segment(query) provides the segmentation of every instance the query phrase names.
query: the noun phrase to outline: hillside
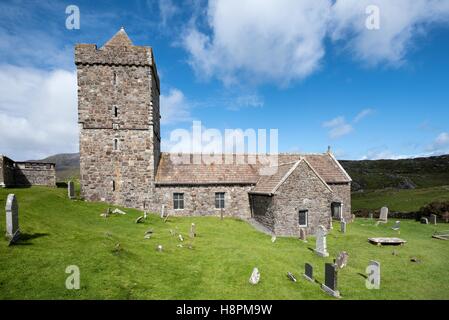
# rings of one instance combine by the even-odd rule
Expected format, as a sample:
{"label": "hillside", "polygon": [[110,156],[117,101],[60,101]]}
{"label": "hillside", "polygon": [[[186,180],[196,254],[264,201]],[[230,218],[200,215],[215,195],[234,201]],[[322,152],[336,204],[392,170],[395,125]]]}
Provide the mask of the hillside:
{"label": "hillside", "polygon": [[[390,188],[399,189],[404,189],[425,188],[438,186],[449,185],[449,154],[443,156],[396,160],[365,160],[361,161],[353,160],[342,160],[341,164],[347,171],[353,180],[353,191],[374,190]],[[79,177],[79,153],[71,154],[57,154],[41,160],[40,161],[56,162],[57,177],[59,181],[64,180],[70,177]]]}

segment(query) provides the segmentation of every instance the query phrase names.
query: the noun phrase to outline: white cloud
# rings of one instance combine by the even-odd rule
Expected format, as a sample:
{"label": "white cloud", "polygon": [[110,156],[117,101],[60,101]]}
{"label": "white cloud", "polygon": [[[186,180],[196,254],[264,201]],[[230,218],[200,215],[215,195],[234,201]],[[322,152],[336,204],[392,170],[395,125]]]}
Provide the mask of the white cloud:
{"label": "white cloud", "polygon": [[211,36],[199,31],[195,26],[188,28],[183,41],[183,45],[191,55],[190,63],[198,74],[206,77],[217,76],[227,84],[236,82],[235,73],[241,71],[247,75],[247,79],[257,82],[262,76],[264,81],[274,80],[283,85],[291,80],[304,78],[319,68],[320,61],[324,54],[324,50],[322,40],[326,33],[326,22],[328,18],[330,8],[328,0],[307,0],[303,1],[281,0],[267,0],[263,1],[255,0],[211,0],[208,4],[208,23],[213,32]]}
{"label": "white cloud", "polygon": [[77,99],[76,73],[63,70],[48,71],[4,65],[0,69],[0,152],[17,160],[37,159],[61,152],[76,152],[78,148]]}
{"label": "white cloud", "polygon": [[161,124],[173,124],[181,122],[189,121],[191,120],[190,109],[190,105],[181,90],[176,89],[171,89],[167,95],[163,94],[160,95],[161,113]]}
{"label": "white cloud", "polygon": [[[399,65],[403,63],[407,52],[413,45],[413,37],[424,34],[431,24],[449,22],[449,2],[445,0],[416,0],[412,1],[406,0],[338,0],[333,6],[329,32],[332,39],[341,43],[354,54],[356,58],[371,65],[376,65],[380,63],[388,63],[394,65]],[[380,30],[375,30],[366,29],[365,22],[368,16],[364,10],[370,5],[376,5],[380,11]]]}
{"label": "white cloud", "polygon": [[165,26],[170,19],[174,17],[178,12],[179,14],[179,8],[170,0],[159,0],[159,4],[158,2],[159,8],[161,21],[163,26]]}
{"label": "white cloud", "polygon": [[358,123],[359,122],[366,117],[372,114],[374,111],[375,110],[371,109],[368,108],[363,110],[356,115],[353,121],[354,123]]}
{"label": "white cloud", "polygon": [[226,107],[230,110],[236,111],[241,109],[250,107],[251,108],[256,108],[263,107],[264,103],[264,99],[260,96],[257,94],[244,94],[239,96],[238,96],[232,101],[230,101],[228,107]]}
{"label": "white cloud", "polygon": [[384,150],[372,150],[368,151],[366,155],[362,156],[360,160],[378,160],[389,159],[393,160],[404,159],[413,158],[417,156],[408,155],[404,155],[396,154],[387,149]]}
{"label": "white cloud", "polygon": [[[208,0],[206,30],[200,29],[194,18],[183,35],[182,44],[190,55],[190,63],[197,74],[204,78],[215,77],[227,84],[239,82],[275,82],[282,86],[293,80],[303,79],[317,71],[325,54],[325,40],[329,35],[334,45],[342,47],[354,55],[355,59],[369,65],[384,63],[397,66],[403,63],[409,49],[413,47],[416,36],[422,35],[434,24],[449,22],[449,1],[443,0],[314,0],[299,1],[295,0]],[[368,5],[377,5],[380,9],[380,30],[367,30],[365,23],[368,16],[365,10]]]}
{"label": "white cloud", "polygon": [[340,138],[352,132],[353,131],[353,127],[349,124],[346,121],[344,117],[340,116],[328,121],[327,121],[322,124],[323,127],[329,129],[329,135],[331,139],[335,139]]}
{"label": "white cloud", "polygon": [[441,132],[435,139],[432,144],[431,144],[427,147],[427,151],[431,153],[433,155],[437,155],[449,153],[449,133],[447,132]]}

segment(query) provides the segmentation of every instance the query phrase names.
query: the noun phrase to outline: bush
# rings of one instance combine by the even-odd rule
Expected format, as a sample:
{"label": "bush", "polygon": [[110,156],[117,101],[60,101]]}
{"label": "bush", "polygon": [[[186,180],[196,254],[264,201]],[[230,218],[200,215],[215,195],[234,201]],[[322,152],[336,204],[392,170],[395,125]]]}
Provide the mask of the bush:
{"label": "bush", "polygon": [[429,215],[434,214],[436,215],[440,218],[447,220],[445,221],[449,220],[449,201],[441,201],[439,202],[433,202],[423,207],[419,210],[419,213],[423,216],[431,216]]}

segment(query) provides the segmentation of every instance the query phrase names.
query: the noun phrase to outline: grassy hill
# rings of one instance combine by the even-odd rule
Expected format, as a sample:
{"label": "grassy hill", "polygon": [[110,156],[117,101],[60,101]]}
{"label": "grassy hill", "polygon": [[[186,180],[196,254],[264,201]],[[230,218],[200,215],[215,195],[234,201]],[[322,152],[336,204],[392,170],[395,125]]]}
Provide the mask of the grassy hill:
{"label": "grassy hill", "polygon": [[[65,188],[32,187],[16,189],[0,189],[0,207],[4,208],[7,193],[15,193],[19,201],[22,241],[9,248],[5,239],[0,246],[0,299],[333,299],[324,293],[317,283],[311,283],[302,278],[305,262],[313,264],[315,277],[319,283],[324,281],[324,262],[330,262],[343,250],[349,253],[349,265],[339,272],[339,289],[344,299],[449,299],[449,284],[447,277],[448,242],[430,238],[435,229],[448,229],[446,225],[424,225],[411,221],[402,221],[400,237],[409,242],[403,247],[378,247],[368,243],[366,238],[374,236],[398,236],[391,228],[393,222],[375,227],[373,221],[362,219],[348,225],[348,233],[340,234],[336,223],[328,238],[329,259],[318,257],[311,249],[316,245],[312,236],[307,244],[295,238],[279,238],[273,244],[268,236],[257,231],[245,221],[212,217],[171,218],[165,223],[156,215],[152,215],[142,224],[136,224],[135,220],[142,212],[126,209],[127,215],[103,218],[99,215],[107,209],[107,204],[68,200]],[[369,261],[374,259],[381,263],[381,290],[366,290],[364,274]],[[81,290],[67,290],[64,285],[68,275],[65,271],[70,264],[80,268]],[[192,222],[196,223],[198,236],[194,240],[192,249],[188,248],[188,230]],[[247,282],[254,267],[258,267],[261,273],[260,283],[254,287]],[[169,230],[175,230],[184,235],[185,241],[181,243]],[[153,239],[144,240],[144,232],[150,228],[154,231]],[[286,275],[287,271],[296,275],[298,282],[291,282]],[[0,232],[5,232],[5,220],[0,218]],[[417,257],[422,263],[410,262],[411,257]],[[157,252],[156,247],[163,244],[164,252]],[[394,249],[398,255],[391,255]]]}

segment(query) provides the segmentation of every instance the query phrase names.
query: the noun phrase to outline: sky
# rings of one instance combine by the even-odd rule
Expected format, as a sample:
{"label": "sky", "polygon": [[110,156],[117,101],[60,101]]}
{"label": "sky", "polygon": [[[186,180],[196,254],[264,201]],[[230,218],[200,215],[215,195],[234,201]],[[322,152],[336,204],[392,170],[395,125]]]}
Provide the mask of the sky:
{"label": "sky", "polygon": [[[326,151],[329,145],[338,159],[390,159],[447,154],[449,150],[449,2],[444,0],[244,0],[52,1],[2,1],[0,5],[0,152],[16,160],[40,159],[53,154],[78,152],[77,95],[76,70],[74,63],[74,44],[79,43],[95,43],[100,47],[123,26],[135,45],[145,45],[153,48],[161,83],[161,101],[163,150],[169,151],[173,144],[169,135],[179,129],[191,130],[193,122],[200,121],[203,130],[216,129],[224,133],[226,129],[278,129],[278,152],[314,153]],[[67,28],[66,23],[74,11],[65,11],[72,4],[79,9],[79,29]]]}

